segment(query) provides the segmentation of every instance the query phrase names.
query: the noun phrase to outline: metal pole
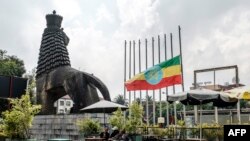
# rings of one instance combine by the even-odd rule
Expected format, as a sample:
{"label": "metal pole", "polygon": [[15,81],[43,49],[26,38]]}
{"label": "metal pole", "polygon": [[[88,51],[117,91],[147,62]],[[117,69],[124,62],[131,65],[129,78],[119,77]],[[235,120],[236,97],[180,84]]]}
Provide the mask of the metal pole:
{"label": "metal pole", "polygon": [[[141,45],[140,38],[138,42],[139,48],[139,73],[141,73],[141,52],[140,43]],[[142,94],[140,89],[140,105],[142,105]]]}
{"label": "metal pole", "polygon": [[[135,77],[135,41],[133,41],[133,74]],[[134,91],[134,101],[136,101],[136,91]]]}
{"label": "metal pole", "polygon": [[126,91],[125,87],[126,77],[126,47],[127,43],[125,39],[124,53],[124,100],[126,100]]}
{"label": "metal pole", "polygon": [[215,113],[215,123],[219,124],[218,123],[218,107],[214,107]]}
{"label": "metal pole", "polygon": [[[195,120],[195,124],[198,124],[198,110],[197,105],[194,105],[194,114]],[[196,87],[197,85],[197,81],[196,83],[197,80],[196,73],[194,70],[194,89],[198,88]]]}
{"label": "metal pole", "polygon": [[[216,107],[214,107],[215,115],[215,123],[218,123],[218,108]],[[214,68],[213,72],[214,70],[214,91],[216,88],[216,70]]]}
{"label": "metal pole", "polygon": [[[241,123],[241,119],[240,106],[240,100],[239,98],[237,105],[237,111],[238,121],[240,125]],[[235,69],[236,77],[236,87],[240,86],[239,85],[239,77],[238,72],[238,68],[236,65]]]}
{"label": "metal pole", "polygon": [[[168,87],[166,87],[166,125],[169,126],[169,110],[168,95]],[[166,38],[166,34],[164,34],[164,47],[165,51],[164,49],[165,55],[165,60],[167,60],[167,45]]]}
{"label": "metal pole", "polygon": [[202,101],[200,101],[200,141],[202,140],[202,123],[201,125],[202,121]]}
{"label": "metal pole", "polygon": [[[126,105],[125,101],[126,103],[126,90],[125,86],[126,78],[126,48],[127,42],[125,39],[124,52],[124,105]],[[126,112],[124,112],[124,122],[126,119]]]}
{"label": "metal pole", "polygon": [[[153,90],[153,125],[155,125],[155,90]],[[154,39],[152,36],[152,63],[154,67]]]}
{"label": "metal pole", "polygon": [[[162,117],[162,109],[161,96],[161,89],[159,89],[159,97],[160,111],[160,117]],[[160,59],[160,37],[158,34],[158,58],[159,56],[158,60],[159,64],[161,62]]]}
{"label": "metal pole", "polygon": [[[179,32],[179,41],[180,53],[181,63],[181,67],[182,81],[182,90],[184,93],[184,78],[183,63],[182,51],[181,36],[181,28],[182,27],[178,26]],[[186,118],[186,109],[184,104],[183,106],[183,115],[184,119],[183,117],[184,121]]]}
{"label": "metal pole", "polygon": [[[131,40],[129,43],[129,80],[131,77]],[[131,103],[131,91],[129,91],[129,106]],[[131,115],[131,113],[129,110],[129,115]]]}
{"label": "metal pole", "polygon": [[[174,101],[173,105],[174,103],[174,123],[176,126],[177,120],[177,113],[176,108],[176,104]],[[173,46],[172,37],[172,33],[170,33],[170,37],[171,49],[171,58],[173,58]],[[173,94],[175,94],[175,85],[173,85]]]}
{"label": "metal pole", "polygon": [[[146,114],[147,122],[147,126],[149,126],[149,112],[148,105],[149,107],[148,102],[148,92],[146,89]],[[145,57],[146,66],[146,70],[148,68],[147,55],[147,39],[145,39],[145,50],[146,56],[145,54],[146,59]]]}

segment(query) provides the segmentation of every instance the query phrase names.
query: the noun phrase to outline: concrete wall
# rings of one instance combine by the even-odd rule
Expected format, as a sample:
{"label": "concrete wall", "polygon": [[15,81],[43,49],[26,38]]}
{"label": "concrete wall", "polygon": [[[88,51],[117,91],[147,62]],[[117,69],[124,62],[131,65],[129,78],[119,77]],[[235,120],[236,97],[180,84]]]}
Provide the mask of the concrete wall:
{"label": "concrete wall", "polygon": [[[78,129],[78,128],[75,123],[77,119],[82,119],[88,117],[90,117],[99,120],[99,121],[103,126],[104,121],[103,119],[104,115],[102,114],[72,114],[70,115],[41,115],[35,116],[31,130],[31,136],[35,138],[40,141],[47,141],[48,139],[57,138],[64,138],[71,139],[75,141],[79,141],[83,140],[82,134],[81,136]],[[105,114],[106,120],[105,122],[108,123],[108,114]]]}

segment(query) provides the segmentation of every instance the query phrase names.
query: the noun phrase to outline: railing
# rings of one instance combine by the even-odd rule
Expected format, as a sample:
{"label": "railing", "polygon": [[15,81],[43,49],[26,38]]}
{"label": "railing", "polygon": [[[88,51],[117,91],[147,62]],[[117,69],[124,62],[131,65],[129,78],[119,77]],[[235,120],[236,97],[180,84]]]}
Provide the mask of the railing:
{"label": "railing", "polygon": [[[200,128],[198,127],[184,127],[172,126],[167,128],[151,127],[141,127],[137,128],[140,129],[138,133],[146,137],[152,137],[157,140],[163,140],[161,139],[170,140],[177,140],[188,141],[199,140],[200,138]],[[204,139],[208,141],[223,141],[224,135],[223,130],[224,132],[223,128],[219,127],[202,127],[202,137],[203,141]]]}

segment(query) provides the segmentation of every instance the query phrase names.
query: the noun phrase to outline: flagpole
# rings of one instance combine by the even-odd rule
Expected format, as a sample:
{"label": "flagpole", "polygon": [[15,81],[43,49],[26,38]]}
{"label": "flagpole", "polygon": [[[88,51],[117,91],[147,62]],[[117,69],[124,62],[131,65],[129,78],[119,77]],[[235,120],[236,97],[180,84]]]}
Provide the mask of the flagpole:
{"label": "flagpole", "polygon": [[[169,109],[168,94],[168,87],[166,87],[166,125],[169,126]],[[167,60],[167,45],[166,34],[164,34],[164,46],[165,52],[164,50],[165,54],[165,60]]]}
{"label": "flagpole", "polygon": [[[155,90],[153,90],[153,125],[155,125]],[[154,37],[152,37],[152,63],[154,67]]]}
{"label": "flagpole", "polygon": [[[180,25],[178,26],[179,32],[179,41],[180,53],[181,67],[182,81],[182,90],[184,93],[184,77],[183,66],[182,51],[181,36],[181,29]],[[183,105],[183,118],[185,121],[186,117],[186,108],[184,104]]]}
{"label": "flagpole", "polygon": [[[133,41],[133,76],[135,76],[135,41]],[[134,101],[136,101],[136,91],[134,91]]]}
{"label": "flagpole", "polygon": [[[126,105],[126,90],[125,86],[126,78],[126,48],[127,42],[125,39],[124,52],[124,105]],[[126,112],[122,113],[124,114],[124,122],[126,118]]]}
{"label": "flagpole", "polygon": [[[126,78],[126,48],[127,42],[125,39],[124,52],[124,103],[126,99],[126,90],[125,86]],[[125,106],[125,103],[124,104]]]}
{"label": "flagpole", "polygon": [[[148,90],[146,90],[146,116],[147,122],[147,126],[149,126],[149,115],[148,102]],[[146,56],[145,54],[146,59],[145,57],[146,61],[145,59],[146,66],[146,70],[148,68],[147,55],[147,39],[145,39],[145,50]]]}
{"label": "flagpole", "polygon": [[[174,103],[174,123],[176,126],[177,120],[177,113],[176,108],[176,104],[174,101],[173,105]],[[172,33],[170,33],[170,37],[171,49],[171,58],[173,58],[173,46],[172,37]],[[175,85],[173,85],[173,94],[175,94]]]}
{"label": "flagpole", "polygon": [[[131,77],[131,40],[129,43],[129,80]],[[129,91],[129,104],[131,104],[131,91]],[[131,115],[131,113],[129,110],[129,115]]]}
{"label": "flagpole", "polygon": [[[160,65],[161,60],[160,59],[160,37],[158,34],[158,58],[159,56],[158,61]],[[159,89],[159,96],[160,110],[160,117],[162,117],[162,109],[161,96],[161,89]]]}
{"label": "flagpole", "polygon": [[[140,43],[141,45],[140,38],[138,42],[139,48],[139,73],[141,73],[141,52]],[[142,105],[142,94],[140,89],[140,105]]]}

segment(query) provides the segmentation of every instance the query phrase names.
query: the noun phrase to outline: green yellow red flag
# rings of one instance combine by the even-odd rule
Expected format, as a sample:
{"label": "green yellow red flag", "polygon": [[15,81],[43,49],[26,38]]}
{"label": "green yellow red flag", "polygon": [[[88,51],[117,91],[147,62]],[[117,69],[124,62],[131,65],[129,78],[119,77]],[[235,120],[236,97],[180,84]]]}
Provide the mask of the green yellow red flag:
{"label": "green yellow red flag", "polygon": [[125,84],[127,91],[140,90],[152,90],[159,89],[165,87],[171,86],[177,84],[181,84],[182,82],[181,68],[180,61],[180,55],[177,56],[171,59],[167,60],[148,69],[136,75],[132,78],[129,80],[125,82]]}

